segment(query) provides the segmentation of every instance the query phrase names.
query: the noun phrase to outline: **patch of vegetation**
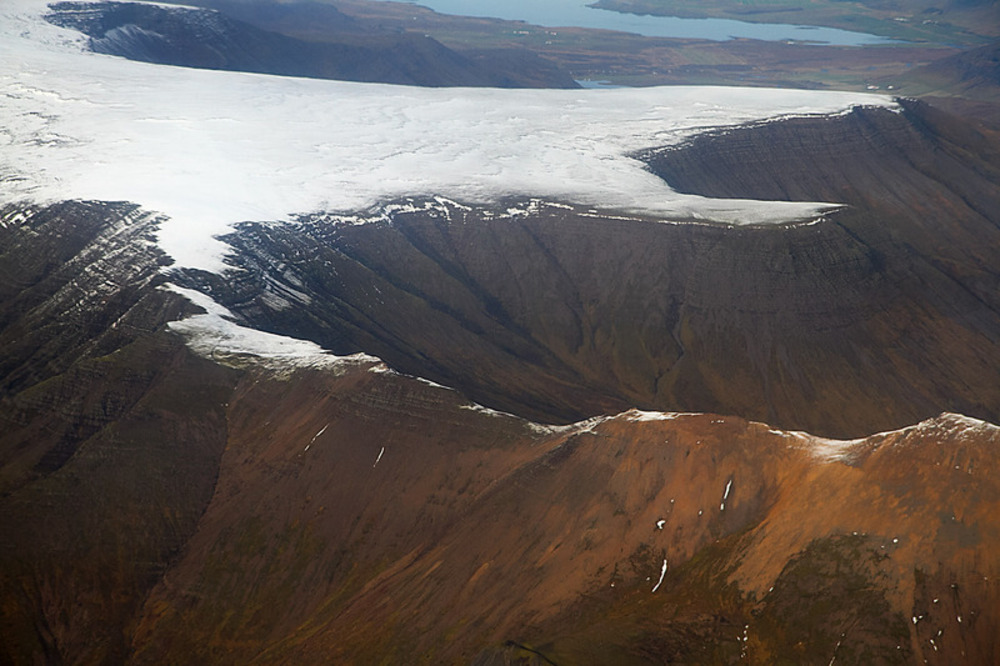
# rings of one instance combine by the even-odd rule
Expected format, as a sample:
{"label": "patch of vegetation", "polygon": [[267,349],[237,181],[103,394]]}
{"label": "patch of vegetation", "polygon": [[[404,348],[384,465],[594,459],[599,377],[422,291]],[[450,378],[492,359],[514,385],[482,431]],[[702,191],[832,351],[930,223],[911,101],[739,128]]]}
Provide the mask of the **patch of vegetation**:
{"label": "patch of vegetation", "polygon": [[892,610],[884,594],[892,586],[885,569],[889,556],[880,553],[868,538],[859,535],[834,537],[817,540],[787,564],[772,589],[763,600],[748,631],[754,638],[749,647],[754,660],[760,663],[781,664],[829,663],[833,660],[846,663],[910,663],[908,630],[905,618]]}

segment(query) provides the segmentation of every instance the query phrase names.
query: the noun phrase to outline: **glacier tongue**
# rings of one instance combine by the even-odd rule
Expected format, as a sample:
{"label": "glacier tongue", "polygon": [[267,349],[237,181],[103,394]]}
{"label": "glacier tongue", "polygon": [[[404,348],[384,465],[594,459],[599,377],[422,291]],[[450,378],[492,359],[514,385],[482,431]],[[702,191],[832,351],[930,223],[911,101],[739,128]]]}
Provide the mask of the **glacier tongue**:
{"label": "glacier tongue", "polygon": [[45,5],[35,0],[15,0],[0,13],[0,112],[5,122],[0,137],[0,176],[4,181],[2,201],[27,200],[46,202],[70,198],[132,201],[170,217],[160,230],[160,246],[182,266],[220,272],[225,246],[212,238],[242,220],[282,220],[296,214],[324,211],[355,212],[392,198],[437,194],[468,202],[489,203],[511,196],[529,196],[676,219],[700,219],[735,224],[779,223],[815,217],[822,204],[707,199],[676,193],[629,154],[643,148],[671,144],[705,129],[789,115],[838,113],[855,105],[892,105],[888,98],[854,93],[704,87],[586,90],[433,89],[301,79],[157,66],[83,52],[73,33],[41,24]]}

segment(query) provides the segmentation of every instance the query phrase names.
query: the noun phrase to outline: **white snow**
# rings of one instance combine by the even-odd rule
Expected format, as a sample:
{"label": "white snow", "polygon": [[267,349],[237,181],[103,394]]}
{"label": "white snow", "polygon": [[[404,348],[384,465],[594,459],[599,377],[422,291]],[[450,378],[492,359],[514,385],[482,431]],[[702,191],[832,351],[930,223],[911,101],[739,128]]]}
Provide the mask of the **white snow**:
{"label": "white snow", "polygon": [[725,504],[730,492],[733,480],[729,479],[727,483],[725,488],[724,493],[720,507],[720,511],[725,511]]}
{"label": "white snow", "polygon": [[647,411],[636,409],[632,409],[622,414],[627,420],[639,422],[650,421],[671,420],[677,417],[679,413],[671,412]]}
{"label": "white snow", "polygon": [[643,148],[675,143],[703,130],[776,117],[839,113],[858,104],[892,106],[887,97],[857,93],[710,87],[564,90],[436,89],[312,80],[159,66],[84,52],[82,35],[45,24],[38,16],[46,11],[44,0],[4,0],[0,12],[0,160],[1,200],[46,203],[70,198],[132,201],[170,217],[159,233],[160,246],[182,266],[221,271],[225,246],[212,238],[242,220],[285,220],[297,214],[326,211],[350,214],[398,197],[439,195],[468,203],[492,203],[509,196],[539,197],[629,214],[650,214],[678,220],[708,220],[734,224],[787,222],[814,218],[824,206],[818,204],[707,199],[675,193],[628,154]]}
{"label": "white snow", "polygon": [[329,423],[328,423],[322,427],[313,437],[310,441],[310,445],[313,442],[326,431],[329,425]]}
{"label": "white snow", "polygon": [[680,412],[670,411],[666,412],[658,411],[646,411],[633,408],[614,417],[615,418],[623,418],[629,421],[643,422],[654,421],[665,421],[678,419],[688,417],[696,417],[703,416],[705,413],[697,412]]}
{"label": "white snow", "polygon": [[379,359],[365,354],[338,356],[328,353],[313,342],[272,334],[241,326],[233,321],[236,317],[223,307],[200,292],[167,284],[164,288],[186,297],[195,304],[204,308],[207,313],[168,323],[170,329],[184,336],[188,345],[195,353],[220,362],[229,362],[237,359],[250,357],[256,363],[279,369],[292,369],[300,367],[344,368],[379,363]]}
{"label": "white snow", "polygon": [[664,559],[662,565],[660,574],[659,579],[655,586],[652,588],[651,592],[655,593],[658,589],[662,583],[666,573],[667,569],[667,561],[668,560]]}
{"label": "white snow", "polygon": [[303,452],[307,452],[311,447],[312,443],[314,443],[316,439],[324,433],[330,424],[328,423],[322,427],[312,438],[308,444],[304,447]]}
{"label": "white snow", "polygon": [[578,427],[577,423],[566,426],[558,426],[539,423],[527,420],[514,414],[493,409],[474,402],[471,402],[460,406],[461,409],[477,412],[493,418],[512,419],[521,423],[530,430],[536,434],[541,435],[547,435],[570,431]]}
{"label": "white snow", "polygon": [[[867,438],[861,438],[849,440],[839,440],[816,436],[804,431],[790,431],[780,430],[768,427],[768,433],[786,438],[789,448],[793,448],[806,450],[816,460],[821,463],[844,462],[849,462],[858,445]],[[877,433],[881,436],[889,433]],[[762,424],[765,428],[766,424]]]}
{"label": "white snow", "polygon": [[[973,435],[1000,440],[1000,426],[978,419],[959,414],[944,412],[938,416],[903,428],[875,433],[867,437],[848,440],[839,440],[820,437],[801,431],[768,431],[794,439],[790,446],[805,448],[820,462],[849,462],[858,451],[858,446],[866,442],[890,441],[896,447],[906,442],[909,435],[916,434],[921,436],[954,437],[960,439],[967,438]],[[954,468],[961,469],[961,465]]]}

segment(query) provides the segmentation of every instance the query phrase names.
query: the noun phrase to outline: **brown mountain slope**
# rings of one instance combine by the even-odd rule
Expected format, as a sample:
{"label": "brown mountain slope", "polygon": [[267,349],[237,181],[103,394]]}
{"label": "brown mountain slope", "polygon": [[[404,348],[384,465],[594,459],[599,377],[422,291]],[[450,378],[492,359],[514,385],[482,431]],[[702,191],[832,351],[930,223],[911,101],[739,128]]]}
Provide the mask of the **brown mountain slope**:
{"label": "brown mountain slope", "polygon": [[[4,391],[0,440],[4,484],[0,500],[0,663],[502,663],[513,658],[545,663],[751,663],[940,663],[996,661],[998,649],[999,434],[994,426],[952,415],[851,443],[829,442],[733,417],[629,412],[566,427],[545,427],[473,406],[457,392],[389,372],[374,359],[302,362],[249,356],[230,332],[199,344],[208,359],[195,357],[163,322],[193,310],[154,279],[123,282],[123,275],[154,275],[162,258],[143,241],[149,220],[124,225],[118,205],[75,204],[5,216],[9,262],[56,234],[90,236],[22,288],[35,304],[7,311],[40,334],[15,367],[36,380]],[[78,310],[81,323],[108,317],[119,324],[92,340],[73,327],[43,327],[70,292],[101,292]],[[110,282],[125,290],[119,300],[96,288]],[[63,366],[36,350],[59,348]],[[635,222],[650,233],[668,227]],[[115,246],[134,232],[138,241]]]}
{"label": "brown mountain slope", "polygon": [[[564,429],[538,428],[512,417],[473,410],[455,392],[384,372],[371,363],[330,370],[275,371],[245,365],[236,388],[221,370],[175,356],[163,378],[130,414],[92,440],[59,472],[3,498],[3,623],[6,662],[23,663],[31,654],[71,662],[191,663],[489,663],[530,647],[557,663],[730,663],[744,655],[752,663],[826,663],[835,655],[841,662],[951,663],[964,652],[972,663],[988,663],[997,657],[998,542],[997,428],[949,415],[907,430],[842,445],[769,429],[761,424],[709,415],[655,415],[633,412]],[[129,352],[104,362],[134,364],[142,361]],[[193,530],[208,489],[213,497]],[[161,581],[137,611],[154,581]]]}
{"label": "brown mountain slope", "polygon": [[1000,41],[964,51],[941,59],[933,63],[916,68],[895,80],[897,87],[904,93],[910,95],[922,94],[955,95],[975,100],[996,101],[1000,100]]}
{"label": "brown mountain slope", "polygon": [[214,497],[190,543],[147,602],[134,638],[136,663],[188,662],[247,663],[484,663],[509,650],[508,641],[538,650],[555,663],[729,663],[743,655],[753,663],[828,663],[834,656],[845,663],[947,663],[963,654],[975,664],[997,658],[1000,487],[996,480],[1000,432],[995,427],[948,414],[907,430],[843,444],[775,430],[761,424],[709,415],[655,415],[633,412],[564,429],[537,429],[515,418],[467,409],[456,393],[363,366],[336,376],[304,370],[278,380],[251,370],[228,404],[229,436]]}
{"label": "brown mountain slope", "polygon": [[[0,663],[123,663],[129,651],[128,631],[144,598],[191,536],[213,492],[220,456],[227,437],[223,407],[229,382],[225,369],[194,357],[176,340],[147,338],[102,359],[84,362],[62,376],[21,393],[14,402],[13,426],[0,435],[0,451],[32,451],[49,447],[59,454],[68,434],[74,434],[72,454],[61,458],[56,468],[45,455],[16,488],[0,496]],[[24,457],[20,456],[2,467],[5,477]]]}
{"label": "brown mountain slope", "polygon": [[212,494],[226,428],[220,409],[228,390],[228,370],[193,356],[178,339],[152,335],[166,322],[196,310],[184,298],[158,290],[165,278],[158,270],[168,262],[151,241],[157,219],[129,204],[67,202],[47,207],[5,207],[0,216],[0,472],[0,663],[122,663],[128,650],[127,627],[148,592],[190,536]]}

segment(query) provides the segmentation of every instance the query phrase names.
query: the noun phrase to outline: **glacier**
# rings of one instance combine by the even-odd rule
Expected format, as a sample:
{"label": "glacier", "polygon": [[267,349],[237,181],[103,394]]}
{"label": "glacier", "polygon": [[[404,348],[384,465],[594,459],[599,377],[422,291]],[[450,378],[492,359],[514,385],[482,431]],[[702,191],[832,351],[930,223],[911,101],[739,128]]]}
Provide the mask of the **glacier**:
{"label": "glacier", "polygon": [[673,144],[706,130],[781,117],[841,113],[858,105],[894,106],[889,97],[863,93],[692,86],[581,90],[437,89],[305,79],[152,65],[88,52],[84,36],[45,23],[46,4],[40,0],[6,0],[0,11],[0,202],[48,203],[68,199],[130,201],[167,216],[159,232],[160,247],[181,267],[223,272],[226,246],[215,238],[240,221],[281,221],[316,212],[357,212],[403,197],[439,195],[467,203],[492,204],[513,197],[532,197],[663,219],[741,224],[771,224],[814,219],[835,204],[712,199],[676,193],[632,156],[639,149]]}

